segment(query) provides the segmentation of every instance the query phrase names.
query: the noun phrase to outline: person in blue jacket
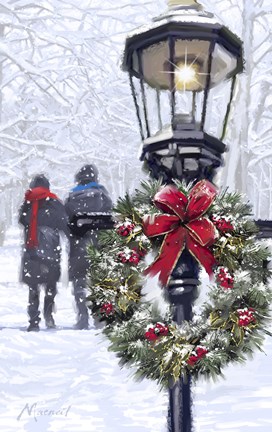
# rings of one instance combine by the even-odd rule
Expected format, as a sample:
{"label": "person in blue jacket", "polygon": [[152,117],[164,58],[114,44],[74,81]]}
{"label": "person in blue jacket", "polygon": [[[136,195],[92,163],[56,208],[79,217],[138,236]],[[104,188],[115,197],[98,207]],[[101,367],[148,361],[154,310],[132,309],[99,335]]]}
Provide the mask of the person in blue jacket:
{"label": "person in blue jacket", "polygon": [[70,238],[69,265],[69,280],[72,281],[75,300],[77,311],[77,322],[74,328],[81,329],[88,329],[89,321],[88,309],[86,305],[86,295],[87,275],[88,269],[91,264],[88,259],[86,249],[90,243],[97,247],[97,234],[92,230],[84,229],[76,229],[76,221],[79,216],[86,217],[94,213],[101,212],[110,212],[112,209],[112,201],[106,188],[98,183],[98,168],[93,164],[89,164],[83,166],[75,176],[75,180],[77,184],[70,193],[65,203],[65,207],[69,218],[71,231]]}

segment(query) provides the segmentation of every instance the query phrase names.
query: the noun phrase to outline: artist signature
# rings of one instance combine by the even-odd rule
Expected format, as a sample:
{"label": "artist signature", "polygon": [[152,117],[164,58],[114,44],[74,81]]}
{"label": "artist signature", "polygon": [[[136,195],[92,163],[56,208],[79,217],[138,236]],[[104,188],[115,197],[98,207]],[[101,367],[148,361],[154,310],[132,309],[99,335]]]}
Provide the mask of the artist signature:
{"label": "artist signature", "polygon": [[38,421],[38,417],[47,416],[58,416],[67,417],[68,413],[71,409],[71,405],[57,409],[49,409],[43,408],[38,407],[38,403],[36,402],[32,404],[26,403],[25,405],[17,417],[18,422],[22,417],[24,415],[28,415],[29,417],[33,417],[36,422]]}

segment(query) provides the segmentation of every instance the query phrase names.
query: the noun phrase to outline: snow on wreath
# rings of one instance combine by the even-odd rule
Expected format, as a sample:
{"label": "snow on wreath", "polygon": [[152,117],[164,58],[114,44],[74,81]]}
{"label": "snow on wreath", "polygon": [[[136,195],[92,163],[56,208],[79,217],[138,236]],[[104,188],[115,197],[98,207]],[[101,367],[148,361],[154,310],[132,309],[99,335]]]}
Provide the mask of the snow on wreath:
{"label": "snow on wreath", "polygon": [[[100,250],[89,247],[89,254],[92,264],[90,270],[89,305],[95,318],[105,322],[104,334],[110,339],[110,350],[114,351],[120,359],[120,364],[134,366],[136,378],[150,377],[162,385],[168,385],[169,379],[176,380],[181,376],[215,378],[222,374],[222,369],[231,362],[242,362],[257,349],[261,349],[265,336],[270,334],[267,328],[270,324],[269,309],[272,297],[272,291],[264,282],[270,275],[270,271],[263,268],[263,261],[269,258],[269,251],[255,239],[258,228],[250,218],[251,210],[249,205],[243,203],[240,194],[224,191],[218,194],[214,186],[206,180],[200,181],[193,187],[177,182],[173,185],[164,186],[158,181],[142,182],[142,186],[133,196],[128,195],[118,200],[115,210],[116,226],[114,230],[100,233]],[[179,256],[185,248],[193,255],[210,276],[211,280],[207,300],[203,305],[200,313],[190,322],[184,321],[180,327],[171,320],[170,308],[163,316],[157,306],[145,300],[142,290],[147,275],[158,274],[162,285],[166,285]],[[145,256],[151,252],[156,257],[146,269]]]}

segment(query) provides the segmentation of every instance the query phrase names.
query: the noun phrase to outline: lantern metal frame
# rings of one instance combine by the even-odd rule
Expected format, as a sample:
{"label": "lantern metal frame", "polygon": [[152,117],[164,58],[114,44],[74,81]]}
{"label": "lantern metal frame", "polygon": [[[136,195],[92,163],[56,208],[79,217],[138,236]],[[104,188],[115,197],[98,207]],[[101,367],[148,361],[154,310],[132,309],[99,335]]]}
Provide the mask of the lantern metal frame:
{"label": "lantern metal frame", "polygon": [[[154,19],[151,25],[137,29],[127,36],[123,59],[123,70],[129,73],[130,84],[136,111],[142,143],[140,160],[144,161],[154,177],[161,177],[166,181],[170,181],[173,175],[177,178],[185,178],[189,181],[194,178],[206,178],[211,179],[215,171],[222,163],[222,156],[227,148],[223,143],[234,93],[236,74],[243,71],[242,41],[226,27],[215,20],[212,14],[203,11],[199,4],[188,7],[173,7],[166,13]],[[175,45],[178,40],[191,41],[197,40],[209,42],[209,52],[207,76],[204,88],[200,122],[196,122],[195,116],[197,91],[192,91],[192,117],[190,122],[183,121],[182,116],[176,110],[176,91],[174,78],[175,56]],[[170,129],[167,137],[163,130],[160,98],[162,89],[156,88],[157,115],[159,129],[157,133],[152,135],[150,125],[142,58],[144,50],[162,42],[168,42],[169,57],[170,89]],[[218,44],[234,56],[237,61],[236,67],[225,77],[231,80],[230,92],[222,125],[222,132],[219,139],[211,135],[205,131],[205,124],[207,113],[207,108],[211,86],[211,73],[216,43]],[[174,166],[184,166],[189,159],[195,159],[198,164],[198,169],[178,169]],[[165,163],[168,152],[168,158],[174,158],[173,167],[169,162]],[[135,80],[139,81],[140,92],[137,92]],[[163,150],[167,151],[162,155]]]}

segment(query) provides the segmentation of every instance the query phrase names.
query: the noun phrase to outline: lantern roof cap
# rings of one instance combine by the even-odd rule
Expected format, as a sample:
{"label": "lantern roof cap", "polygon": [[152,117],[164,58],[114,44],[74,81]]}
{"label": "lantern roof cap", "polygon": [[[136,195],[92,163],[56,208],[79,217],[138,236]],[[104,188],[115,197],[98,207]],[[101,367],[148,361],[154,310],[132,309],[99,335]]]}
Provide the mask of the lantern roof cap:
{"label": "lantern roof cap", "polygon": [[[150,30],[161,27],[164,24],[172,22],[183,23],[214,24],[213,25],[219,24],[224,25],[218,22],[219,20],[214,18],[214,16],[211,12],[204,11],[202,6],[194,2],[194,5],[189,6],[179,5],[176,3],[180,3],[180,0],[175,2],[176,4],[174,6],[174,0],[172,5],[169,4],[169,8],[162,14],[156,17],[152,18],[151,23],[145,24],[135,29],[128,34],[127,39],[128,39],[136,35],[142,34]],[[172,1],[170,0],[169,3]]]}
{"label": "lantern roof cap", "polygon": [[226,41],[228,46],[236,52],[236,56],[241,58],[242,64],[242,41],[217,18],[212,13],[205,11],[201,5],[196,0],[168,0],[169,8],[162,14],[157,17],[153,18],[151,22],[143,25],[135,29],[127,35],[125,48],[123,58],[123,70],[129,70],[128,60],[129,54],[135,49],[139,49],[147,47],[153,43],[158,42],[173,30],[176,36],[179,37],[179,32],[192,30],[195,39],[201,39],[198,34],[199,31],[203,31],[207,34],[214,38],[216,34],[220,34],[220,39]]}
{"label": "lantern roof cap", "polygon": [[199,1],[195,0],[168,0],[168,4],[169,8],[179,8],[183,7],[188,8],[195,8],[202,9],[202,5],[197,2]]}

